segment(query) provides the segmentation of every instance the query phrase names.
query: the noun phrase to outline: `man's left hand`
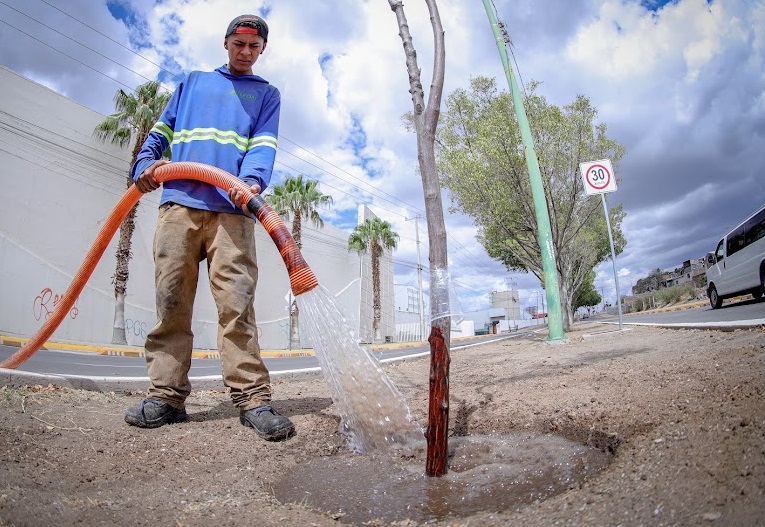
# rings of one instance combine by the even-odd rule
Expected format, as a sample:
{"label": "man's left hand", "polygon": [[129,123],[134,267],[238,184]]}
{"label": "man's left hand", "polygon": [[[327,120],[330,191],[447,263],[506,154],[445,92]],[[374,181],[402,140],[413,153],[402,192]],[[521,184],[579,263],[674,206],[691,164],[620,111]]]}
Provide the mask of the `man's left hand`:
{"label": "man's left hand", "polygon": [[[247,207],[248,195],[237,187],[231,187],[228,192],[229,199],[235,204],[239,204],[244,213],[249,216],[253,216]],[[261,190],[259,184],[255,184],[250,187],[251,192],[257,196]]]}

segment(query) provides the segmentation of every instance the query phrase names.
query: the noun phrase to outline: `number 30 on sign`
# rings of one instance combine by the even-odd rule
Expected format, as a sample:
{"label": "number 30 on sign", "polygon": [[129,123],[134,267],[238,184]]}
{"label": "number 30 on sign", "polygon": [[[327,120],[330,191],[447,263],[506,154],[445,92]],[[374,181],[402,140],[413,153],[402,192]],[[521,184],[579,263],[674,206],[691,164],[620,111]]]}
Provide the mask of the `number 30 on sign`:
{"label": "number 30 on sign", "polygon": [[605,159],[596,161],[581,163],[580,167],[586,194],[591,195],[617,191],[616,180],[610,160]]}

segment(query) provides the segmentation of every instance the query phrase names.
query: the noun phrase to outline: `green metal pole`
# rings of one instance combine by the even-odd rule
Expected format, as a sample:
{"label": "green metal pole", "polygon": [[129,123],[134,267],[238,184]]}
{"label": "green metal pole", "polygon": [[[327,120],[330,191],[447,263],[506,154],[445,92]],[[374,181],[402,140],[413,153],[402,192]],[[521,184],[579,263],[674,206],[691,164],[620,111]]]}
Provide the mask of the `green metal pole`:
{"label": "green metal pole", "polygon": [[489,0],[482,0],[493,31],[509,85],[524,147],[538,227],[538,234],[541,253],[545,289],[547,294],[548,314],[548,340],[559,340],[565,338],[563,327],[559,289],[559,285],[549,217],[540,170],[535,152],[530,128],[520,92],[512,70],[505,45],[505,41],[502,35],[495,15],[490,6]]}

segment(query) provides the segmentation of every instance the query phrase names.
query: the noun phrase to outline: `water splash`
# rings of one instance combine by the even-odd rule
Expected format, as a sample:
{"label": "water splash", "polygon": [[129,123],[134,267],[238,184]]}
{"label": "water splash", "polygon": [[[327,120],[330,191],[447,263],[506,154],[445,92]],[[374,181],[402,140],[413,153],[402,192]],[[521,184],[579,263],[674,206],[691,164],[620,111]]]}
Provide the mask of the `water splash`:
{"label": "water splash", "polygon": [[296,297],[301,317],[301,322],[311,335],[312,343],[324,375],[329,385],[333,401],[337,407],[341,418],[340,431],[349,438],[350,449],[361,453],[367,453],[383,447],[421,447],[424,440],[422,428],[415,422],[404,398],[382,369],[378,360],[370,352],[357,343],[353,332],[332,295],[320,285]]}

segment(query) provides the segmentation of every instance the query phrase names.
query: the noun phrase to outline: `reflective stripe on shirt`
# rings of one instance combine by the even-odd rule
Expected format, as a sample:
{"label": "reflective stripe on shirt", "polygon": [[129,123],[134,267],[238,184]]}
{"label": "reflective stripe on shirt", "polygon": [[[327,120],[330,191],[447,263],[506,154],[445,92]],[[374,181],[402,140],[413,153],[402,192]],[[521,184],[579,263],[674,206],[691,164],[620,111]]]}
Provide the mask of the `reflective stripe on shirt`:
{"label": "reflective stripe on shirt", "polygon": [[165,136],[172,145],[176,145],[182,143],[189,143],[193,141],[204,141],[211,140],[221,144],[231,144],[241,151],[245,152],[253,148],[260,146],[269,147],[276,150],[277,145],[277,141],[274,137],[267,135],[258,136],[249,139],[240,135],[233,131],[225,131],[213,128],[197,128],[190,130],[181,130],[174,133],[163,123],[157,123],[153,130],[158,132]]}

